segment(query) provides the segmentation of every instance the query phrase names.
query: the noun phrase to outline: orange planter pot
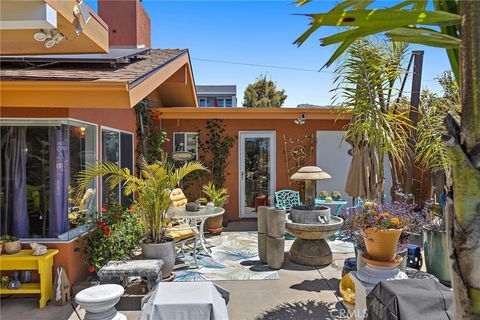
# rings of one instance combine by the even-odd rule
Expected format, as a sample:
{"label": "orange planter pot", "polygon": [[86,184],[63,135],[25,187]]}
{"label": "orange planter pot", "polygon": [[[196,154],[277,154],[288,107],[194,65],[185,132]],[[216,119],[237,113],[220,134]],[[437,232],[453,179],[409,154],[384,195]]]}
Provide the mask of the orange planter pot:
{"label": "orange planter pot", "polygon": [[379,261],[390,261],[394,259],[397,246],[400,236],[402,232],[402,229],[390,229],[382,230],[371,228],[362,230],[362,235],[364,239],[367,251],[369,258]]}

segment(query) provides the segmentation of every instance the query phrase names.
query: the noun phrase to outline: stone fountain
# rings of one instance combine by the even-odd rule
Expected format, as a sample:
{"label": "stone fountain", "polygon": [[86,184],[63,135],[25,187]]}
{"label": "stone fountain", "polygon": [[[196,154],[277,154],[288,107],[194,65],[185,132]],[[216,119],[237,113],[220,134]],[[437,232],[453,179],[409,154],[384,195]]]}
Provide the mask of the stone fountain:
{"label": "stone fountain", "polygon": [[331,216],[329,207],[323,206],[315,206],[316,186],[316,180],[329,179],[332,177],[320,168],[315,166],[307,166],[299,169],[296,173],[292,175],[291,180],[300,181],[305,181],[305,205],[297,206],[292,207],[290,216],[286,223],[286,228],[288,232],[296,237],[296,238],[290,250],[290,260],[298,264],[305,265],[327,265],[332,263],[332,252],[325,238],[335,234],[340,228],[343,222],[341,218],[335,216]]}

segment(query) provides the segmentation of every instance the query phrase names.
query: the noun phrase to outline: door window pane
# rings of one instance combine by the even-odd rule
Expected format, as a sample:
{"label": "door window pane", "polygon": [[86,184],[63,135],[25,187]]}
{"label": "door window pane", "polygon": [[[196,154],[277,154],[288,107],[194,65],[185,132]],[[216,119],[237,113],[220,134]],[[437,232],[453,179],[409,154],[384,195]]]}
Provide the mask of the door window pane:
{"label": "door window pane", "polygon": [[[102,129],[102,162],[111,162],[120,165],[119,153],[120,139],[120,133],[116,131],[106,130],[108,129]],[[119,204],[119,187],[111,190],[106,177],[102,177],[102,202],[103,206],[108,205],[111,201],[115,201]]]}
{"label": "door window pane", "polygon": [[[133,134],[122,132],[121,135],[121,160],[120,158],[122,168],[128,168],[133,175],[134,166],[133,161]],[[126,196],[122,187],[121,198],[121,204],[125,206],[129,206],[133,201],[133,194]]]}
{"label": "door window pane", "polygon": [[183,133],[175,133],[174,136],[174,151],[184,151],[185,149],[185,134]]}

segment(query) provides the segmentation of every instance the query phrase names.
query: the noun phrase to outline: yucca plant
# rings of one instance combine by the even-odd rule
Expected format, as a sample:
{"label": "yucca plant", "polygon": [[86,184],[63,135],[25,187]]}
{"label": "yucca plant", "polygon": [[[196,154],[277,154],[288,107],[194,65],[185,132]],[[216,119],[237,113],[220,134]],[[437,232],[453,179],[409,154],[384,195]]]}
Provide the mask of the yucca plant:
{"label": "yucca plant", "polygon": [[112,190],[120,184],[122,184],[125,195],[134,194],[137,208],[141,211],[145,233],[146,237],[144,241],[148,243],[160,243],[165,241],[167,218],[166,213],[171,204],[170,195],[172,190],[176,188],[181,180],[186,176],[191,173],[198,170],[208,170],[199,162],[190,162],[177,169],[165,160],[149,164],[142,155],[138,161],[140,172],[138,177],[131,174],[128,168],[122,168],[115,163],[108,162],[90,165],[83,171],[79,173],[78,182],[79,189],[85,189],[92,180],[99,176],[106,177],[106,180]]}
{"label": "yucca plant", "polygon": [[[229,197],[228,190],[225,188],[217,188],[211,180],[207,184],[202,187],[202,191],[206,196],[214,205],[218,207],[223,207],[227,202],[228,204]],[[209,201],[205,198],[202,198],[197,200],[200,202],[205,202]]]}
{"label": "yucca plant", "polygon": [[[335,99],[341,100],[339,110],[340,115],[351,114],[352,120],[346,128],[344,139],[354,144],[365,143],[377,152],[379,167],[378,173],[380,184],[377,188],[380,197],[383,191],[384,171],[384,157],[388,156],[392,167],[402,165],[408,148],[408,136],[410,125],[407,106],[399,96],[399,90],[395,90],[395,84],[406,71],[403,67],[408,49],[407,44],[392,42],[380,42],[373,39],[367,38],[356,41],[349,49],[335,71],[336,92]],[[394,183],[398,180],[393,172]]]}

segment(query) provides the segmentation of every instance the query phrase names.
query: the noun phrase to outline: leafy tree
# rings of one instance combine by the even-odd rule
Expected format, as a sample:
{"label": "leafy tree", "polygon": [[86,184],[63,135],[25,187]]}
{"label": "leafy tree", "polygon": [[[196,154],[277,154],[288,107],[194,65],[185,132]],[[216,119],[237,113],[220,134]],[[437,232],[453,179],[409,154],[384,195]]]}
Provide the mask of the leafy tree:
{"label": "leafy tree", "polygon": [[276,85],[272,80],[267,80],[266,75],[260,75],[257,79],[255,83],[249,84],[245,90],[244,95],[243,107],[262,108],[280,108],[284,103],[287,97],[284,90],[277,90]]}
{"label": "leafy tree", "polygon": [[[328,13],[308,14],[311,20],[311,27],[297,39],[296,43],[300,45],[318,29],[323,26],[348,27],[321,40],[322,45],[340,44],[325,66],[331,65],[355,40],[374,34],[383,33],[394,40],[445,48],[461,93],[461,119],[456,118],[454,113],[449,112],[444,120],[447,134],[442,138],[452,167],[454,191],[450,192],[447,207],[447,229],[450,247],[452,284],[454,290],[457,319],[480,319],[480,241],[480,104],[479,100],[480,84],[480,36],[480,1],[433,0],[434,10],[427,9],[428,0],[412,0],[402,1],[390,7],[378,9],[368,9],[375,1],[346,0],[339,3]],[[297,5],[304,5],[312,0],[297,0]],[[378,7],[385,7],[383,1]]]}

